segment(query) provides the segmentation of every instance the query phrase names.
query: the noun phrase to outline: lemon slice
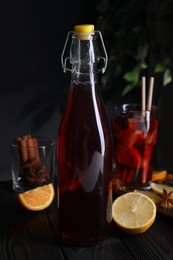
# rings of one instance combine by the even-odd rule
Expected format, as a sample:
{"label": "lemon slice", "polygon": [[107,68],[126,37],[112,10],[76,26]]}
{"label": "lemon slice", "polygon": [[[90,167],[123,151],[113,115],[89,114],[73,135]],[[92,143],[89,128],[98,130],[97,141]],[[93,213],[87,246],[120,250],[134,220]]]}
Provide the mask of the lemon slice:
{"label": "lemon slice", "polygon": [[124,194],[119,197],[113,202],[112,209],[112,213],[113,219],[118,228],[122,230],[124,232],[130,234],[139,234],[144,232],[152,225],[155,220],[156,216],[156,206],[154,202],[148,197],[145,195],[141,193],[135,192],[131,192]]}
{"label": "lemon slice", "polygon": [[165,189],[168,193],[172,191],[173,191],[173,187],[171,186],[170,186],[163,184],[159,184],[152,182],[151,182],[150,186],[152,190],[156,193],[161,194],[163,193],[163,189]]}
{"label": "lemon slice", "polygon": [[161,180],[167,177],[167,171],[165,170],[161,171],[153,171],[152,177],[152,181],[159,180]]}

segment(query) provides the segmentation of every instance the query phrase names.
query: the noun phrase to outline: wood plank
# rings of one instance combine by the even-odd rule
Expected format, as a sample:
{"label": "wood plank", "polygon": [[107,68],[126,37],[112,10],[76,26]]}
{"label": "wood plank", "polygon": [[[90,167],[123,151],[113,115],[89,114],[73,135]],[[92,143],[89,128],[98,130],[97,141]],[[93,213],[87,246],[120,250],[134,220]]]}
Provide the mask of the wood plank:
{"label": "wood plank", "polygon": [[163,259],[168,260],[173,259],[173,242],[172,238],[173,230],[173,226],[172,219],[160,214],[157,214],[157,219],[150,229],[143,234],[139,235],[128,235],[121,232],[113,224],[113,229],[112,236],[107,240],[95,246],[85,247],[76,247],[65,244],[58,238],[58,218],[57,199],[48,209],[38,212],[34,212],[28,211],[20,207],[16,199],[15,193],[12,190],[12,184],[9,182],[0,182],[0,260],[14,260],[18,259],[43,260],[116,260],[120,259],[127,260],[146,260],[155,259],[159,260]]}
{"label": "wood plank", "polygon": [[98,260],[107,260],[122,259],[122,255],[123,256],[123,260],[128,260],[133,259],[133,258],[131,254],[126,247],[121,241],[118,237],[111,237],[111,238],[103,242],[96,245],[97,246],[83,247],[74,247],[63,244],[61,244],[61,249],[65,257],[65,259],[86,260]]}
{"label": "wood plank", "polygon": [[3,187],[0,184],[0,259],[15,259],[13,260],[22,259],[22,260],[29,259],[52,260],[50,259],[65,260],[58,245],[58,240],[56,236],[48,219],[49,210],[46,210],[38,212],[34,212],[28,211],[20,207],[17,201],[14,193],[9,188],[9,183]]}

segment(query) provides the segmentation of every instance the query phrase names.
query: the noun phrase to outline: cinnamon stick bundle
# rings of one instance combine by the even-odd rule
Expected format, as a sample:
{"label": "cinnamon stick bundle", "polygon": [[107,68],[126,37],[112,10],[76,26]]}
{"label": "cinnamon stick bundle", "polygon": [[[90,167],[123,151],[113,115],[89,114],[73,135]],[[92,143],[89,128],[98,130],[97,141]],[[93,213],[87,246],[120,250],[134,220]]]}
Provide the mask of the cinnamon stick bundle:
{"label": "cinnamon stick bundle", "polygon": [[25,136],[17,138],[17,143],[19,147],[20,157],[21,165],[23,165],[27,162],[33,160],[37,160],[38,162],[42,161],[40,159],[38,147],[38,140],[36,138],[32,138],[31,135],[25,135]]}
{"label": "cinnamon stick bundle", "polygon": [[50,179],[50,175],[47,170],[46,165],[41,164],[41,159],[39,153],[38,142],[37,138],[34,138],[30,135],[24,135],[26,136],[16,138],[16,141],[19,148],[20,166],[21,166],[20,171],[20,176],[25,183],[26,183],[30,186],[31,185],[42,185],[48,183]]}

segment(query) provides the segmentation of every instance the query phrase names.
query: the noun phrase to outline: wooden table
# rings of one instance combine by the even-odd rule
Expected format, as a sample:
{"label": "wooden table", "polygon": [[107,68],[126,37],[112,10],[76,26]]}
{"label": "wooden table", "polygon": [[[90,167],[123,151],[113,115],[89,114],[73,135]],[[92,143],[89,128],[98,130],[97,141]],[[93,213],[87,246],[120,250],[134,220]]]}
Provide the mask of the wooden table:
{"label": "wooden table", "polygon": [[65,245],[58,239],[58,219],[56,199],[52,205],[46,210],[38,212],[32,212],[22,209],[16,201],[16,197],[12,189],[11,181],[1,181],[0,184],[0,260],[98,260],[117,260],[115,259],[128,260],[135,259],[154,260],[173,259],[173,219],[159,213],[158,212],[156,220],[150,229],[143,234],[139,235],[128,235],[118,231],[114,226],[113,228],[111,237],[102,243],[95,246],[81,248]]}

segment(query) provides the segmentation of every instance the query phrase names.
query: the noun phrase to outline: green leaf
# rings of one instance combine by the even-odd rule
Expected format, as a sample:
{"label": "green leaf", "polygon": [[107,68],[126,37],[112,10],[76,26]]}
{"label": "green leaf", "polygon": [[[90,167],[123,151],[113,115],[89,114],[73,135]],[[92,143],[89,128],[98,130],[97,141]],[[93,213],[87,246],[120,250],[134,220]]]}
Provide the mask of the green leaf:
{"label": "green leaf", "polygon": [[137,82],[135,83],[127,84],[122,92],[122,96],[124,96],[130,92],[131,90],[137,86]]}
{"label": "green leaf", "polygon": [[136,83],[138,82],[139,78],[139,71],[136,69],[133,70],[124,74],[123,79],[124,79],[129,82]]}
{"label": "green leaf", "polygon": [[163,76],[163,86],[165,86],[169,84],[172,80],[172,77],[170,69],[166,69]]}
{"label": "green leaf", "polygon": [[161,73],[165,71],[165,66],[163,64],[159,63],[160,64],[156,64],[155,69],[155,73]]}
{"label": "green leaf", "polygon": [[144,62],[143,61],[140,65],[141,68],[143,69],[147,69],[148,67],[148,65]]}
{"label": "green leaf", "polygon": [[[115,1],[105,0],[98,1],[97,10],[100,14],[98,18],[99,27],[98,28],[103,34],[109,57],[109,61],[107,71],[107,76],[103,82],[103,87],[108,88],[113,88],[114,84],[118,78],[124,79],[126,84],[122,88],[123,95],[131,91],[133,88],[138,87],[142,71],[145,70],[146,74],[151,69],[156,62],[155,73],[161,73],[163,77],[163,82],[164,86],[170,83],[173,77],[168,69],[171,68],[172,63],[167,51],[163,48],[159,48],[158,40],[153,33],[153,24],[160,22],[166,26],[168,22],[171,26],[173,22],[173,17],[172,15],[162,11],[166,7],[172,6],[173,0],[169,0],[161,1],[157,0],[147,1],[143,0],[141,1],[137,0],[127,1],[117,0]],[[161,11],[158,16],[158,10],[162,10]]]}

